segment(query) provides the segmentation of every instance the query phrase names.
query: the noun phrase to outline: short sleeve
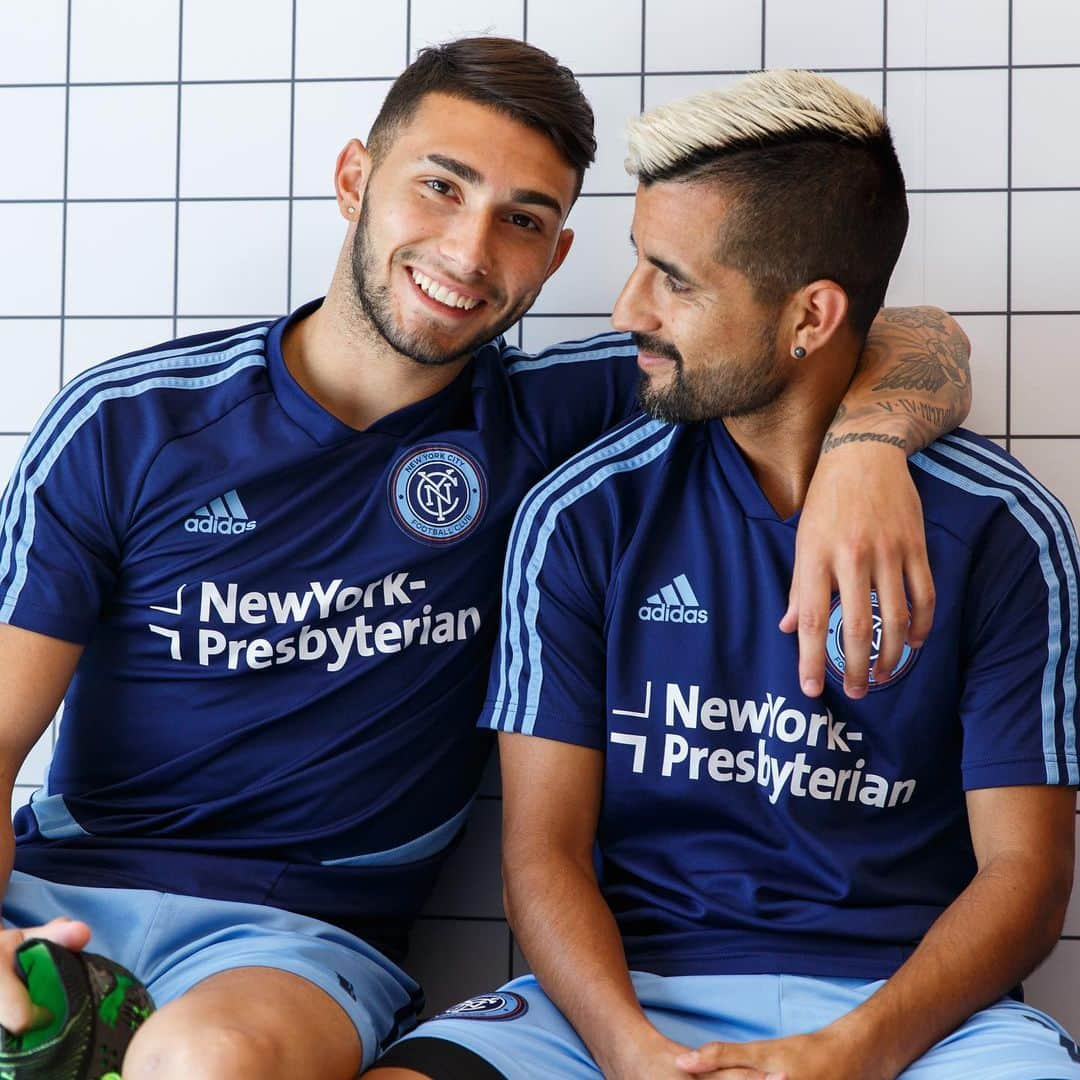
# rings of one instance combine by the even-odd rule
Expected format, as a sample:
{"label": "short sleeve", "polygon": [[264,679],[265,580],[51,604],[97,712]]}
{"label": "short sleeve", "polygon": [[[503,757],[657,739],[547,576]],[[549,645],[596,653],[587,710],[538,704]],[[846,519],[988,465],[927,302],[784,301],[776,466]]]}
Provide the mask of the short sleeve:
{"label": "short sleeve", "polygon": [[27,441],[3,497],[0,542],[0,621],[47,635],[82,644],[87,643],[114,581],[118,562],[116,534],[108,515],[101,434],[95,417],[67,416],[63,394],[50,408]]}
{"label": "short sleeve", "polygon": [[602,591],[597,582],[590,581],[569,513],[558,513],[558,503],[542,499],[543,484],[524,501],[516,519],[506,563],[500,636],[493,660],[488,692],[478,726],[502,731],[524,733],[598,749],[605,747],[605,648]]}
{"label": "short sleeve", "polygon": [[963,731],[963,777],[965,789],[1028,784],[1078,785],[1076,688],[1078,669],[1077,543],[1072,526],[1060,504],[1034,482],[1026,499],[1012,498],[984,531],[972,564],[965,618],[969,638],[961,703]]}
{"label": "short sleeve", "polygon": [[556,466],[638,411],[637,388],[640,376],[637,366],[637,350],[628,334],[608,333],[588,339],[557,344],[533,356],[512,348],[504,349],[504,362],[521,422],[529,431],[547,467]]}

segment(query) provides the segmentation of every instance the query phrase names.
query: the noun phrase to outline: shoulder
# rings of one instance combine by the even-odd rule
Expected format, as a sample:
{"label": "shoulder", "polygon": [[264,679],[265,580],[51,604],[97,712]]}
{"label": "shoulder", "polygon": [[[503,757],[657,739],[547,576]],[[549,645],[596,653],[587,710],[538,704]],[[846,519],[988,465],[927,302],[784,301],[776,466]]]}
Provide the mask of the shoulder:
{"label": "shoulder", "polygon": [[606,433],[555,469],[531,489],[519,507],[515,535],[515,545],[539,543],[557,526],[564,527],[583,518],[592,526],[612,518],[619,492],[631,477],[638,478],[660,464],[671,447],[678,428],[641,414]]}
{"label": "shoulder", "polygon": [[1060,501],[1013,456],[991,441],[964,429],[956,429],[911,458],[911,467],[923,499],[926,522],[946,529],[971,546],[986,540],[988,534],[1013,534],[1016,538],[1026,537],[1038,547],[1052,542],[1063,547],[1075,547],[1075,538],[1068,513]]}
{"label": "shoulder", "polygon": [[535,353],[530,353],[502,342],[500,353],[507,374],[512,377],[535,376],[559,367],[620,358],[633,359],[636,355],[636,348],[627,333],[607,332],[586,338],[553,344]]}
{"label": "shoulder", "polygon": [[81,373],[64,387],[47,409],[31,437],[31,442],[48,442],[68,438],[86,427],[114,428],[152,440],[168,440],[187,426],[205,424],[214,414],[226,411],[243,398],[266,389],[266,339],[272,323],[260,323],[169,341],[108,360]]}

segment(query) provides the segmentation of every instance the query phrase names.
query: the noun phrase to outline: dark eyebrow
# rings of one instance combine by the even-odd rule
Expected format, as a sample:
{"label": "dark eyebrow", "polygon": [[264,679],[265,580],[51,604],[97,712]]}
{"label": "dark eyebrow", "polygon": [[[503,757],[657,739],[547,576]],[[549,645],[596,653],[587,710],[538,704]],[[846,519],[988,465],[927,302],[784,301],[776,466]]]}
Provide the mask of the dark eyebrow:
{"label": "dark eyebrow", "polygon": [[427,160],[450,172],[466,182],[474,185],[483,184],[484,176],[472,166],[458,160],[435,153],[427,155]]}
{"label": "dark eyebrow", "polygon": [[[469,184],[478,185],[485,183],[485,176],[472,166],[459,160],[437,153],[427,154],[427,160],[451,173]],[[547,207],[552,210],[561,218],[563,214],[561,204],[549,194],[534,189],[516,189],[511,192],[511,202]]]}
{"label": "dark eyebrow", "polygon": [[[685,284],[697,287],[699,284],[695,279],[673,263],[652,255],[646,255],[646,260],[663,272]],[[636,253],[638,249],[632,233],[630,233],[630,243],[632,248]]]}

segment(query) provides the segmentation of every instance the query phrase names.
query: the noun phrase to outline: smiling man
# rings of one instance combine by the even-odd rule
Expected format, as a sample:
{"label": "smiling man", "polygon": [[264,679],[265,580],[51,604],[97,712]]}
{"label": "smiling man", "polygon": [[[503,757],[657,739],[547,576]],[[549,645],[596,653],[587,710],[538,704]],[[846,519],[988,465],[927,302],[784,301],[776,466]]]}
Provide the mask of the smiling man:
{"label": "smiling man", "polygon": [[[145,980],[161,1008],[138,1032],[124,1062],[124,1078],[349,1077],[416,1018],[420,989],[398,966],[406,931],[466,818],[490,743],[475,730],[496,630],[500,569],[517,502],[533,483],[635,409],[636,348],[627,334],[609,334],[528,357],[502,340],[566,257],[573,236],[564,223],[594,151],[591,111],[571,73],[540,51],[518,42],[475,38],[425,52],[392,87],[366,146],[350,141],[336,164],[336,196],[348,229],[327,296],[284,319],[162,344],[91,369],[60,393],[29,440],[3,504],[0,562],[0,681],[4,685],[3,774],[9,783],[63,698],[64,721],[47,782],[0,847],[0,878],[15,864],[3,907],[8,923],[77,948],[88,941]],[[825,455],[823,492],[806,543],[811,554],[785,626],[802,617],[803,674],[812,691],[824,663],[824,614],[835,582],[870,614],[869,583],[889,582],[892,623],[877,662],[886,671],[928,631],[932,600],[915,497],[895,444],[914,450],[929,434],[926,421],[882,409],[900,385],[903,399],[935,406],[946,424],[967,408],[966,342],[944,315],[918,310],[880,320],[840,433],[859,440]],[[0,942],[0,1025],[20,1031],[33,1014],[7,959],[27,931],[10,928]],[[851,693],[866,693],[870,625],[853,645]],[[775,627],[787,598],[766,613]],[[914,604],[909,631],[904,581]],[[864,552],[897,551],[879,562]],[[914,334],[897,317],[924,324]]]}
{"label": "smiling man", "polygon": [[[445,1011],[391,1049],[371,1080],[600,1080],[893,1080],[1061,1080],[1080,1077],[1080,1047],[1051,1019],[1012,994],[1057,941],[1071,889],[1078,761],[1077,695],[1080,551],[1066,511],[1011,457],[986,439],[959,430],[912,458],[939,597],[935,632],[858,701],[843,694],[849,612],[835,601],[828,624],[829,689],[818,700],[798,686],[793,643],[777,637],[768,614],[782,605],[795,552],[797,522],[822,445],[904,240],[908,218],[903,178],[884,118],[869,102],[819,74],[775,71],[653,111],[631,125],[630,160],[639,182],[632,230],[639,257],[612,316],[638,342],[644,412],[537,485],[521,505],[508,554],[502,631],[481,726],[499,731],[504,797],[504,876],[508,918],[534,974]],[[678,603],[700,616],[676,622],[652,616]]]}

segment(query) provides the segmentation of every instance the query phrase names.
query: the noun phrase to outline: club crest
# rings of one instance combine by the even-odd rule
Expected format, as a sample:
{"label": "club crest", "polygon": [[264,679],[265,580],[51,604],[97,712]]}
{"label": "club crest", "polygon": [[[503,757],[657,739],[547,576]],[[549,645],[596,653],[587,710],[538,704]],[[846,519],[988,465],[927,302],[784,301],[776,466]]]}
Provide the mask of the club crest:
{"label": "club crest", "polygon": [[394,518],[406,534],[418,540],[439,544],[460,540],[472,531],[481,519],[486,507],[486,483],[480,466],[468,454],[449,446],[438,445],[413,448],[398,462],[389,479],[388,496]]}
{"label": "club crest", "polygon": [[446,1019],[464,1019],[498,1021],[508,1021],[523,1015],[528,1011],[528,1003],[526,999],[515,993],[506,990],[491,994],[467,999],[432,1017],[433,1020]]}
{"label": "club crest", "polygon": [[[905,641],[900,659],[887,682],[876,684],[871,670],[880,652],[883,628],[877,591],[871,590],[872,623],[870,661],[871,669],[868,685],[870,691],[884,689],[893,685],[912,668],[919,654],[919,650],[913,650]],[[843,639],[843,612],[839,596],[835,596],[832,603],[826,636],[826,667],[829,675],[842,684],[846,667]]]}

